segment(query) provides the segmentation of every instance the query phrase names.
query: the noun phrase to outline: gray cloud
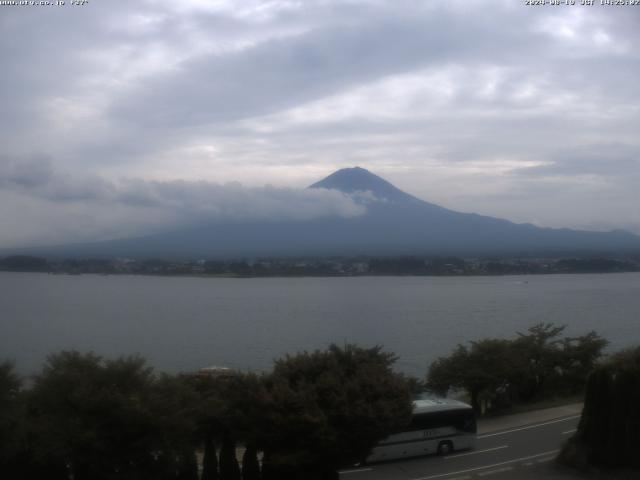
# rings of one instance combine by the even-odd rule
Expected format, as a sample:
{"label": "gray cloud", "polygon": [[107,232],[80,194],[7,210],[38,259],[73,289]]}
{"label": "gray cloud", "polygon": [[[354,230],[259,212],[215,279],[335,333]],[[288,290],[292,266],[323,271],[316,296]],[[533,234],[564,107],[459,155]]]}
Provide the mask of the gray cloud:
{"label": "gray cloud", "polygon": [[14,187],[27,189],[40,187],[49,183],[54,175],[53,167],[50,161],[45,158],[34,158],[19,162],[3,158],[0,164],[0,187]]}
{"label": "gray cloud", "polygon": [[[119,231],[131,231],[140,234],[206,221],[231,220],[306,220],[326,216],[354,217],[363,214],[370,199],[365,195],[350,196],[331,190],[280,188],[271,186],[259,187],[245,187],[238,183],[217,184],[209,182],[169,181],[149,181],[131,178],[112,181],[96,176],[86,177],[56,172],[49,161],[33,160],[29,162],[5,163],[0,168],[0,193],[8,193],[24,198],[39,199],[38,210],[55,212],[59,219],[56,225],[50,225],[49,237],[64,241],[76,240],[78,233],[72,228],[72,237],[61,233],[77,220],[92,214],[97,217],[104,215],[105,224],[101,229],[92,223],[92,234],[88,237],[119,237]],[[122,215],[104,214],[108,209],[120,209]],[[68,207],[68,215],[60,214],[60,206]]]}
{"label": "gray cloud", "polygon": [[[338,25],[330,24],[311,29],[293,38],[276,38],[230,55],[221,55],[216,51],[185,61],[179,68],[134,87],[112,104],[112,114],[135,123],[143,117],[151,125],[197,125],[231,121],[268,114],[328,96],[346,89],[390,75],[422,68],[426,66],[481,59],[482,62],[510,60],[525,40],[515,29],[502,25],[499,19],[481,15],[472,23],[463,22],[454,15],[415,8],[401,9],[382,1],[380,6],[351,12],[363,14],[360,20]],[[154,116],[145,115],[148,110],[153,110]],[[483,35],[491,30],[492,35]]]}
{"label": "gray cloud", "polygon": [[[105,205],[119,205],[124,225],[135,225],[137,212],[152,209],[157,215],[152,225],[167,223],[193,209],[199,214],[245,215],[239,206],[260,197],[270,213],[278,195],[226,185],[234,179],[250,185],[304,186],[345,165],[361,164],[415,195],[453,208],[557,226],[640,225],[636,204],[639,101],[636,84],[639,68],[640,9],[603,7],[527,8],[519,2],[458,0],[445,2],[308,0],[304,2],[259,0],[206,2],[186,0],[179,3],[142,0],[124,2],[95,1],[85,8],[44,8],[2,7],[0,18],[0,86],[3,195],[6,199],[0,218],[14,229],[0,244],[34,236],[27,224],[42,222],[38,209],[54,209],[61,220],[65,210],[86,219],[109,217]],[[68,236],[103,235],[95,220],[86,220]],[[6,159],[51,158],[48,168],[45,162]],[[117,233],[118,220],[114,217],[108,229]]]}
{"label": "gray cloud", "polygon": [[595,175],[603,178],[636,176],[640,178],[640,146],[633,146],[621,144],[598,144],[566,150],[562,150],[550,156],[551,162],[541,165],[513,170],[515,174],[529,176],[566,176],[573,177],[583,175]]}

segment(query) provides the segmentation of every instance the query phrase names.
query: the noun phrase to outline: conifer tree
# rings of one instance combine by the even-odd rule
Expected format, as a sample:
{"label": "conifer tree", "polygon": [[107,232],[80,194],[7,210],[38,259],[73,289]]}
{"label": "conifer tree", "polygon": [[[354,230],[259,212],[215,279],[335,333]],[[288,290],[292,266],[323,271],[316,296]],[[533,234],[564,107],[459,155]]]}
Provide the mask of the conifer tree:
{"label": "conifer tree", "polygon": [[564,447],[560,457],[567,463],[580,466],[587,464],[614,467],[640,467],[640,402],[640,347],[618,353],[610,361],[594,370],[590,376],[587,385],[583,413],[576,434]]}
{"label": "conifer tree", "polygon": [[260,470],[259,463],[257,457],[257,448],[253,445],[248,445],[243,455],[242,464],[242,476],[243,480],[260,480]]}
{"label": "conifer tree", "polygon": [[239,465],[236,456],[236,445],[228,431],[223,438],[220,454],[220,480],[241,480],[241,475]]}
{"label": "conifer tree", "polygon": [[203,470],[201,480],[219,480],[218,465],[218,461],[215,442],[214,439],[213,434],[209,432],[205,437],[203,464]]}

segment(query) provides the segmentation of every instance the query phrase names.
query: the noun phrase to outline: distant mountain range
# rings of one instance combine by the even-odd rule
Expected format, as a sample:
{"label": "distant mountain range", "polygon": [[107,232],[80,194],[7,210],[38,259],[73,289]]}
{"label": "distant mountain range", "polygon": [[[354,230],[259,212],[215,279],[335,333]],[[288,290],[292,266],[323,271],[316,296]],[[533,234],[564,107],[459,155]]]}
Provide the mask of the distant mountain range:
{"label": "distant mountain range", "polygon": [[506,220],[475,214],[456,212],[419,199],[402,191],[383,179],[362,168],[356,167],[339,170],[309,187],[339,190],[366,206],[366,213],[353,217],[325,217],[308,220],[272,220],[214,221],[170,232],[140,237],[48,248],[30,249],[30,253],[52,256],[96,257],[165,258],[202,258],[323,256],[386,255],[499,255],[510,256],[533,255],[563,256],[581,254],[607,255],[628,252],[640,252],[640,237],[625,231],[597,232],[542,228],[529,224],[517,224]]}

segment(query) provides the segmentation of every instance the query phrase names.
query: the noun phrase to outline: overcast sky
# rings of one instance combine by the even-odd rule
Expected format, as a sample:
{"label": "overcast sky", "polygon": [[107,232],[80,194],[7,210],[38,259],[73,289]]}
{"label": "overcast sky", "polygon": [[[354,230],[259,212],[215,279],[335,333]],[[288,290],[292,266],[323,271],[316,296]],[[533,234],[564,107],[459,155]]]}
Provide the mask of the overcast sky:
{"label": "overcast sky", "polygon": [[108,238],[135,234],[212,216],[307,218],[325,214],[358,215],[360,207],[336,192],[312,193],[299,191],[337,169],[359,164],[415,196],[454,209],[544,225],[594,229],[624,228],[640,234],[640,6],[539,6],[530,7],[520,0],[372,1],[362,0],[90,0],[86,6],[74,6],[67,0],[65,6],[0,6],[0,247]]}

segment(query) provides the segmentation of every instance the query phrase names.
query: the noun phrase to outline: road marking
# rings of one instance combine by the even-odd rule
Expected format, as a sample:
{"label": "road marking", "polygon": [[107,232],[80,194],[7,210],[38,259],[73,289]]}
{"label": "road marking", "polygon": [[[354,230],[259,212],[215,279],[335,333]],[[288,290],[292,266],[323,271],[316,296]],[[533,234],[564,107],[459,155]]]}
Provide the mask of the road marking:
{"label": "road marking", "polygon": [[470,480],[472,477],[468,475],[460,477],[454,477],[448,480]]}
{"label": "road marking", "polygon": [[415,478],[411,480],[427,480],[449,476],[467,473],[474,471],[497,467],[508,464],[513,463],[520,462],[540,457],[554,454],[559,452],[559,450],[553,450],[525,457],[518,458],[503,462],[458,471],[424,477]]}
{"label": "road marking", "polygon": [[501,449],[508,448],[508,445],[502,445],[504,446],[500,446],[483,450],[469,452],[467,453],[458,454],[446,456],[442,457],[445,459],[456,458],[461,457],[478,454],[497,450]]}
{"label": "road marking", "polygon": [[535,464],[532,462],[526,462],[522,464],[525,466],[531,466]]}
{"label": "road marking", "polygon": [[543,463],[548,462],[554,460],[555,457],[548,457],[550,458],[541,459],[537,460],[537,463]]}
{"label": "road marking", "polygon": [[499,469],[493,470],[486,472],[479,473],[478,476],[481,477],[500,473],[513,470],[513,467],[509,466],[510,467],[504,467]]}
{"label": "road marking", "polygon": [[373,469],[371,468],[365,468],[361,469],[349,470],[344,471],[340,471],[339,474],[346,474],[363,472],[370,471]]}
{"label": "road marking", "polygon": [[564,431],[563,430],[562,435],[565,435],[573,433],[577,431],[577,429],[572,429],[570,430]]}
{"label": "road marking", "polygon": [[540,427],[565,421],[572,420],[580,417],[582,415],[576,415],[564,418],[547,422],[518,428],[506,431],[488,434],[482,435],[477,436],[477,439],[481,439],[510,433]]}

